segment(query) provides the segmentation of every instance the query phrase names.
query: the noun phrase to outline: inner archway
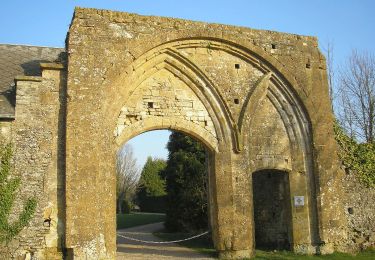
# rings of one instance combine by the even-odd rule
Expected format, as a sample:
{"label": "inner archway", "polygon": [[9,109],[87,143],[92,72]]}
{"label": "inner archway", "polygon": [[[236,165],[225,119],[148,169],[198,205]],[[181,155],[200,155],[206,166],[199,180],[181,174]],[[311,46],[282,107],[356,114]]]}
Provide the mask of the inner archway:
{"label": "inner archway", "polygon": [[285,171],[270,169],[256,171],[252,176],[253,184],[253,196],[255,231],[255,243],[257,248],[276,249],[289,249],[293,240],[292,235],[291,207],[290,196],[289,177],[287,172]]}
{"label": "inner archway", "polygon": [[[208,213],[210,205],[208,201],[209,179],[210,168],[209,163],[211,151],[201,142],[190,136],[178,131],[171,131],[167,147],[169,155],[167,160],[149,157],[143,168],[140,182],[142,182],[142,178],[147,176],[150,181],[150,174],[156,174],[150,168],[151,165],[157,166],[158,162],[164,161],[167,165],[153,177],[159,177],[160,182],[164,181],[165,187],[158,185],[158,195],[159,200],[152,200],[157,204],[161,204],[153,208],[158,210],[143,213],[145,207],[140,207],[141,212],[136,214],[147,214],[160,213],[160,208],[164,206],[161,200],[165,198],[166,208],[166,214],[165,229],[157,232],[163,234],[167,234],[167,239],[171,234],[168,232],[178,232],[177,236],[184,235],[180,233],[202,232],[207,230],[210,222]],[[134,246],[130,245],[131,241],[125,241],[120,237],[118,237],[117,254],[121,256],[127,255],[128,259],[134,252]],[[153,188],[148,186],[150,183],[143,182],[138,188],[143,198],[138,198],[138,203],[145,199],[153,199]],[[141,137],[153,136],[149,134],[162,131],[151,131],[144,134],[140,134],[125,144],[140,144]],[[204,237],[198,243],[205,242],[212,245],[210,237]],[[139,245],[147,249],[150,245],[144,244]],[[137,234],[130,233],[129,236],[135,236],[137,240]],[[148,143],[143,143],[144,148],[148,146]],[[165,188],[163,192],[160,192],[160,188]],[[147,149],[143,152],[148,155]],[[134,146],[135,150],[141,148]],[[121,234],[126,231],[120,230]],[[163,225],[158,225],[159,229]],[[147,192],[147,196],[143,195]],[[132,141],[135,139],[139,141]]]}

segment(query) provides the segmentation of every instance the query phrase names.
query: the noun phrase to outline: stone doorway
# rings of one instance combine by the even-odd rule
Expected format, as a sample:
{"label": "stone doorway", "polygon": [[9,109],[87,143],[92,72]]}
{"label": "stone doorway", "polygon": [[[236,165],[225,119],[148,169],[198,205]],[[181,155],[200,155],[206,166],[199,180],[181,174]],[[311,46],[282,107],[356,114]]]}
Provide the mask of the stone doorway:
{"label": "stone doorway", "polygon": [[274,249],[290,249],[292,238],[291,208],[290,197],[289,177],[287,171],[275,170],[262,170],[256,172],[252,175],[253,185],[254,220],[255,224],[255,243],[257,248]]}

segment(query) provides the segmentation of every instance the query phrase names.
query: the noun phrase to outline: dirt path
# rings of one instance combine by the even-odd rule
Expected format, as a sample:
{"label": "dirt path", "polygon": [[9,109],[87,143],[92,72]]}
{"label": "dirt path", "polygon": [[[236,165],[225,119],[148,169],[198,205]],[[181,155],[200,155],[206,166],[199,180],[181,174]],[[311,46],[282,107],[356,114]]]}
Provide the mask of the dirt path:
{"label": "dirt path", "polygon": [[[130,241],[120,237],[117,237],[117,260],[127,259],[135,260],[146,259],[158,260],[173,259],[189,259],[210,260],[216,259],[199,253],[191,249],[183,247],[177,244],[147,244],[138,242]],[[130,228],[126,229],[118,230],[119,234],[130,237],[143,240],[156,241],[163,241],[153,235],[152,233],[162,229],[164,224],[161,222],[147,225]]]}

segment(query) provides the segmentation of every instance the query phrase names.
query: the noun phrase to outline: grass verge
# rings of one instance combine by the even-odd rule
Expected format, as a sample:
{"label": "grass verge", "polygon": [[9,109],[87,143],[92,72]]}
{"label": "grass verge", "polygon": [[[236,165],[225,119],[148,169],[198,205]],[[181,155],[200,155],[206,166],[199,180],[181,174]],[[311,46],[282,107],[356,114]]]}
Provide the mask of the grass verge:
{"label": "grass verge", "polygon": [[[375,259],[375,250],[374,249],[370,250],[366,250],[355,255],[353,255],[342,253],[336,253],[329,255],[316,255],[312,256],[302,255],[297,255],[292,252],[288,251],[272,251],[256,250],[256,257],[251,259],[258,260],[343,260],[347,259],[366,260],[371,260]],[[212,257],[217,257],[217,253],[214,248],[211,239],[210,234],[191,240],[177,243],[183,246],[187,247]],[[197,234],[179,233],[169,233],[164,230],[154,233],[154,235],[166,241],[169,241],[183,239]]]}
{"label": "grass verge", "polygon": [[121,214],[117,214],[117,229],[129,228],[132,227],[149,224],[158,222],[162,222],[165,221],[165,214],[155,213],[146,213],[136,212],[138,213]]}
{"label": "grass verge", "polygon": [[375,259],[375,250],[368,250],[361,252],[356,255],[352,255],[343,253],[336,253],[328,255],[315,255],[311,256],[301,255],[297,255],[292,252],[288,251],[270,251],[256,250],[256,257],[252,259],[261,260],[343,260],[347,259],[370,260]]}

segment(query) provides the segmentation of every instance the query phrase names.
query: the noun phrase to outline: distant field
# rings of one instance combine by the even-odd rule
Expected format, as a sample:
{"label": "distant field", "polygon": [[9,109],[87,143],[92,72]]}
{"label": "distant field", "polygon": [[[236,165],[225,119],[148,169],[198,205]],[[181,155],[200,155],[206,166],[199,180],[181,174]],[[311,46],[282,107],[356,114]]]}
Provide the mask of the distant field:
{"label": "distant field", "polygon": [[165,221],[165,214],[155,213],[131,213],[129,214],[117,214],[117,229],[129,228],[131,227],[149,224],[158,222],[162,222]]}

